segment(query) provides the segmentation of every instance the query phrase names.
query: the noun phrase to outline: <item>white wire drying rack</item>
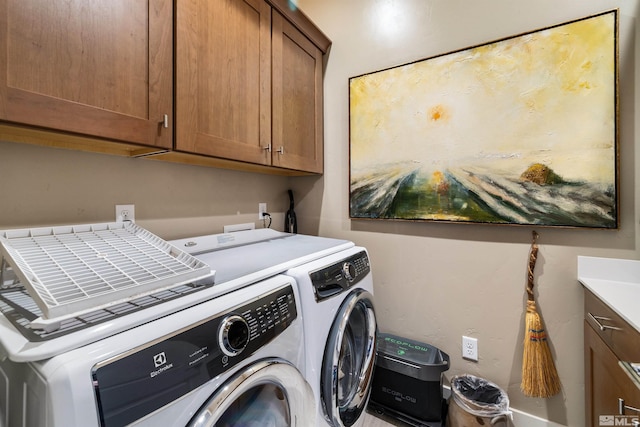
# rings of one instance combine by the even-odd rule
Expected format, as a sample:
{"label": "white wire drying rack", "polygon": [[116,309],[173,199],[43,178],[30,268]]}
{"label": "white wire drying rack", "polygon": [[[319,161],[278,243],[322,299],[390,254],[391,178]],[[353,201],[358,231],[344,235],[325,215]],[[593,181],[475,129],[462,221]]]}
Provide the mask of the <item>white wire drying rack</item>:
{"label": "white wire drying rack", "polygon": [[[13,267],[13,271],[42,311],[44,319],[51,319],[117,303],[164,288],[177,286],[214,275],[208,265],[131,222],[110,223],[39,228],[0,231],[0,247],[4,260]],[[2,278],[0,273],[0,286],[4,286]]]}

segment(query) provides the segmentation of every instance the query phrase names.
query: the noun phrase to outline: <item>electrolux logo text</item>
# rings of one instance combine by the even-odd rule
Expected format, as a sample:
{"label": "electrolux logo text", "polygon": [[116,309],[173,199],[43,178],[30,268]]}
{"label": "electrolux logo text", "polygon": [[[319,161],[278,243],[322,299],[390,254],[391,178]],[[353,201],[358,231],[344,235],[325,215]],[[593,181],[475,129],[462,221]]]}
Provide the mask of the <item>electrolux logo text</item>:
{"label": "electrolux logo text", "polygon": [[631,427],[640,425],[640,416],[622,415],[599,415],[599,424],[601,427],[610,426],[629,426]]}
{"label": "electrolux logo text", "polygon": [[167,360],[165,352],[161,352],[153,356],[153,361],[156,368],[158,369],[150,372],[150,377],[154,377],[172,368],[173,364],[171,363],[167,364]]}

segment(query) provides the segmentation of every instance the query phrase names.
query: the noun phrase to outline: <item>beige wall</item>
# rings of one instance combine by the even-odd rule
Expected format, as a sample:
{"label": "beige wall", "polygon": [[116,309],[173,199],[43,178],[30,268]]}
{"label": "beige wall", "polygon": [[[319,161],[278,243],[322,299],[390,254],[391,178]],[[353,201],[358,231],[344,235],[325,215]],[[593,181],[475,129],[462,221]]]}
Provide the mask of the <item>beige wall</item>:
{"label": "beige wall", "polygon": [[[333,41],[325,76],[325,173],[323,179],[303,178],[293,184],[301,199],[298,210],[303,232],[348,238],[369,249],[373,264],[375,295],[381,329],[436,345],[451,355],[451,368],[447,375],[469,373],[495,381],[507,391],[512,407],[564,425],[584,426],[583,336],[582,327],[583,293],[576,279],[576,256],[586,255],[640,259],[640,181],[637,167],[640,163],[640,83],[635,78],[640,72],[639,36],[636,28],[640,1],[576,1],[450,0],[298,0],[299,7],[318,24]],[[348,78],[373,71],[590,15],[619,6],[621,17],[620,81],[621,145],[621,227],[619,231],[560,229],[540,229],[540,253],[536,270],[537,298],[550,335],[552,348],[564,388],[561,394],[546,400],[525,397],[520,390],[526,273],[531,227],[517,227],[400,222],[350,221],[348,217]],[[477,363],[465,361],[460,356],[462,334],[478,338],[480,359]],[[391,29],[379,23],[384,8]]]}
{"label": "beige wall", "polygon": [[136,223],[167,239],[183,237],[190,235],[222,232],[224,225],[254,222],[257,228],[264,225],[258,219],[258,203],[266,201],[268,209],[273,215],[273,228],[283,230],[284,214],[289,206],[287,177],[275,176],[160,162],[154,160],[129,158],[18,144],[0,141],[0,229],[68,224],[109,222],[115,220],[115,204],[135,204]]}
{"label": "beige wall", "polygon": [[[113,220],[115,203],[135,203],[138,223],[165,238],[222,231],[223,224],[257,222],[257,202],[267,202],[274,215],[274,228],[282,229],[283,215],[288,207],[287,187],[294,187],[300,232],[348,238],[369,249],[374,267],[376,300],[381,329],[436,345],[451,355],[452,365],[448,375],[469,372],[489,379],[506,388],[514,408],[569,426],[583,426],[582,289],[576,281],[576,255],[589,255],[640,259],[640,185],[636,165],[640,165],[640,84],[634,80],[640,69],[640,42],[636,26],[640,5],[639,0],[514,1],[510,0],[299,0],[300,7],[334,40],[325,71],[325,173],[323,177],[288,178],[77,152],[0,142],[0,229],[44,225],[104,222]],[[525,398],[519,390],[523,333],[525,268],[531,228],[427,223],[350,221],[348,217],[348,81],[349,77],[592,14],[615,7],[621,7],[621,229],[617,231],[539,229],[541,247],[537,271],[538,302],[545,319],[564,388],[562,394],[548,400]],[[460,357],[461,335],[479,338],[479,363],[466,362]],[[389,33],[375,23],[377,7],[392,4],[395,30]]]}

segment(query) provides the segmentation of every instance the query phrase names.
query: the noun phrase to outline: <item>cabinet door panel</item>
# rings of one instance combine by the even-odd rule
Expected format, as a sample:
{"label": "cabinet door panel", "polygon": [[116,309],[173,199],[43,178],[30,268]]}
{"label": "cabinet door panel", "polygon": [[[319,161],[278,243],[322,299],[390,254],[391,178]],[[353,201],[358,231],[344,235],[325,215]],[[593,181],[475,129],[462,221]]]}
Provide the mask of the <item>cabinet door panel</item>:
{"label": "cabinet door panel", "polygon": [[[618,363],[618,358],[585,320],[584,324],[585,338],[585,385],[587,414],[586,418],[587,426],[597,427],[601,425],[599,417],[607,415],[619,415],[618,406],[618,398],[625,399],[625,404],[640,409],[640,391]],[[627,411],[627,415],[640,415],[631,411]]]}
{"label": "cabinet door panel", "polygon": [[322,52],[277,12],[273,12],[273,50],[272,54],[273,66],[273,129],[272,134],[274,151],[272,163],[276,166],[321,173],[323,168],[322,134],[323,130],[322,91]]}
{"label": "cabinet door panel", "polygon": [[172,115],[172,5],[170,0],[92,0],[44,1],[32,0],[0,0],[0,29],[3,39],[0,54],[5,60],[0,73],[0,120],[142,144],[170,147],[172,142],[171,131],[160,127],[164,114]]}
{"label": "cabinet door panel", "polygon": [[271,75],[270,60],[270,6],[262,0],[197,0],[189,2],[177,2],[176,77],[176,117],[177,125],[176,146],[178,150],[264,164],[270,164],[270,155],[267,149],[271,141],[270,84]]}

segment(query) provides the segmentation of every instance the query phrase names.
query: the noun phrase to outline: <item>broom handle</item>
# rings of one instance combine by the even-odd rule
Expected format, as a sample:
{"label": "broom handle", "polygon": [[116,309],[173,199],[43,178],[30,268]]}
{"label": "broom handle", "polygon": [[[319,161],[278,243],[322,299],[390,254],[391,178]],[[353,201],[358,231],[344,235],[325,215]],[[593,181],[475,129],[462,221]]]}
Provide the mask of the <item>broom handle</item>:
{"label": "broom handle", "polygon": [[529,301],[534,301],[534,295],[533,291],[534,283],[534,271],[537,258],[538,249],[537,240],[539,236],[536,231],[532,231],[532,242],[530,250],[528,267],[528,271],[527,292]]}

